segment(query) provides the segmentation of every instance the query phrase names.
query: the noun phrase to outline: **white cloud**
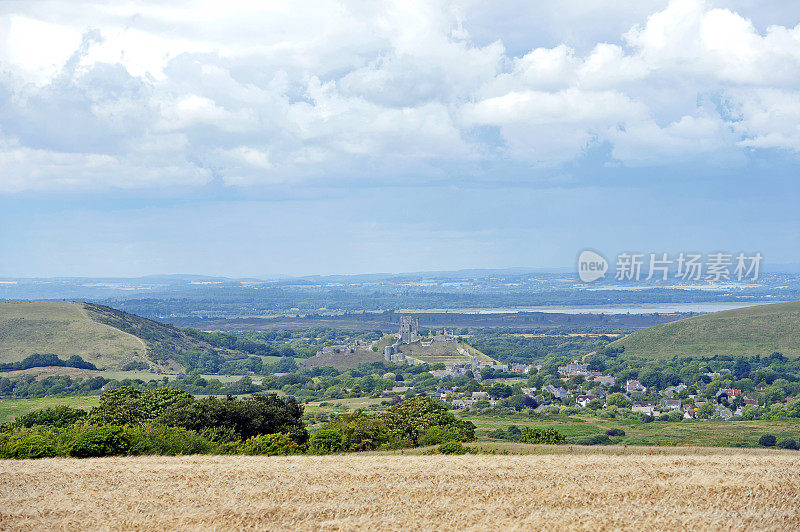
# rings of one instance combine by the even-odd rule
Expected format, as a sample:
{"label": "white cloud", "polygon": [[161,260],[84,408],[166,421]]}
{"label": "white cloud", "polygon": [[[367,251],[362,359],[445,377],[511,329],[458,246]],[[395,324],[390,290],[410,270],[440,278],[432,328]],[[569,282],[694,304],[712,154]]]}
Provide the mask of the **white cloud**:
{"label": "white cloud", "polygon": [[[238,186],[313,181],[409,178],[438,180],[479,170],[486,163],[556,167],[584,156],[593,146],[609,145],[613,164],[660,165],[697,159],[709,162],[765,148],[800,151],[798,96],[800,89],[800,26],[766,20],[756,4],[682,0],[642,2],[624,13],[618,8],[604,16],[599,2],[562,2],[487,15],[484,7],[468,0],[372,2],[324,0],[304,2],[88,2],[8,2],[0,11],[0,127],[5,135],[0,192],[57,188],[147,187],[206,183],[212,172],[225,183]],[[535,46],[518,53],[507,52],[503,30],[518,44],[513,28],[559,20],[557,13],[584,26],[551,24],[550,34],[561,32],[563,41]],[[614,35],[600,32],[606,17],[630,21]],[[592,45],[574,37],[578,33],[596,36]]]}

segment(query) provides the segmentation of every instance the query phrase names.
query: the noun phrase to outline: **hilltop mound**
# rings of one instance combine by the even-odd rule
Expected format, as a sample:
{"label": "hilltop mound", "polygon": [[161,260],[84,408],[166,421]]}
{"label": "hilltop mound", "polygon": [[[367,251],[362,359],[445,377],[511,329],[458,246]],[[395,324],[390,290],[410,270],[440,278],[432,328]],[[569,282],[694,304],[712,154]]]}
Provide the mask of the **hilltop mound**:
{"label": "hilltop mound", "polygon": [[708,314],[659,325],[640,330],[610,344],[614,347],[624,346],[626,354],[659,358],[677,356],[751,355],[768,355],[777,351],[789,357],[800,357],[800,301],[756,306]]}
{"label": "hilltop mound", "polygon": [[171,326],[100,305],[65,301],[0,303],[0,363],[18,362],[33,354],[54,354],[64,359],[77,355],[101,369],[119,369],[131,362],[144,362],[152,367],[180,369],[179,352],[191,350],[219,350],[202,340],[194,338]]}

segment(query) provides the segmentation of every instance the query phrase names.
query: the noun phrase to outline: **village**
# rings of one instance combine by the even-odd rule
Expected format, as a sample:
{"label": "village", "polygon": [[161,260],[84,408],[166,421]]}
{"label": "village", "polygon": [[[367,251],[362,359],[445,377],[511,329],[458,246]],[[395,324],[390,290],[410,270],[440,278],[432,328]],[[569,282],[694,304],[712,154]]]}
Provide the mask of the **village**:
{"label": "village", "polygon": [[[728,420],[737,417],[754,418],[753,411],[764,406],[763,396],[765,389],[756,388],[747,393],[740,389],[719,387],[710,398],[703,381],[688,385],[682,382],[659,389],[649,388],[636,379],[619,379],[613,375],[590,369],[590,365],[577,360],[557,367],[558,377],[542,374],[542,366],[531,364],[504,364],[473,350],[451,331],[446,329],[431,331],[427,334],[420,334],[419,318],[401,315],[399,329],[382,351],[385,363],[418,366],[428,363],[428,373],[440,383],[434,390],[408,386],[403,383],[384,391],[385,395],[412,393],[429,395],[455,409],[476,409],[498,407],[510,407],[519,411],[525,408],[535,410],[570,409],[570,413],[613,410],[617,412],[626,411],[637,417],[675,421],[683,419],[717,419]],[[370,347],[356,342],[348,345],[323,348],[326,353],[354,353],[356,349]],[[418,355],[434,345],[448,345],[446,352],[458,355],[449,357]],[[710,370],[705,376],[709,382],[726,376]],[[466,378],[472,385],[446,385],[450,382],[464,383]],[[790,397],[783,401],[788,404]]]}
{"label": "village", "polygon": [[[525,397],[525,406],[539,408],[558,407],[597,410],[615,407],[648,416],[671,420],[707,418],[731,419],[735,416],[746,416],[748,408],[754,409],[763,407],[757,399],[749,397],[739,389],[720,388],[711,399],[703,395],[704,390],[697,390],[698,393],[689,393],[689,388],[684,382],[656,391],[650,391],[637,380],[627,380],[621,384],[622,391],[612,392],[615,382],[615,377],[589,370],[586,364],[575,363],[558,367],[559,375],[565,379],[575,379],[582,383],[576,390],[569,390],[564,387],[547,384],[540,388],[519,386],[519,379],[493,379],[500,387],[490,386],[483,391],[463,392],[445,388],[437,389],[433,396],[454,408],[469,408],[492,407],[502,403],[509,397],[508,392],[513,390],[512,386],[516,385]],[[763,394],[764,389],[755,389],[753,395]],[[709,378],[720,377],[718,373],[708,373]]]}

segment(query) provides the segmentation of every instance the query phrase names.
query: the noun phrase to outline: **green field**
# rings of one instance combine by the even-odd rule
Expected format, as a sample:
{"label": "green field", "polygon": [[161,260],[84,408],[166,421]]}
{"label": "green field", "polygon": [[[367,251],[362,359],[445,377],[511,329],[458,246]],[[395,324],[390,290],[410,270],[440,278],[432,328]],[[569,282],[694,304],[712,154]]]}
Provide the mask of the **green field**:
{"label": "green field", "polygon": [[0,303],[0,362],[16,362],[36,353],[53,353],[64,359],[75,354],[100,367],[116,367],[128,357],[135,355],[145,356],[146,346],[143,340],[133,335],[93,320],[80,303],[64,301],[36,302]]}
{"label": "green field", "polygon": [[630,420],[610,419],[602,419],[591,417],[563,416],[563,419],[547,420],[536,420],[523,415],[498,417],[488,416],[464,416],[478,427],[476,434],[480,440],[485,441],[488,433],[499,428],[505,429],[512,424],[519,427],[554,428],[566,436],[568,440],[573,441],[578,438],[604,433],[608,429],[619,428],[625,431],[626,436],[613,439],[620,444],[637,445],[692,446],[755,446],[758,439],[764,433],[774,434],[779,440],[783,438],[800,438],[800,419],[736,421],[708,420],[686,420],[678,422],[667,422],[655,421],[648,423]]}
{"label": "green field", "polygon": [[659,325],[637,331],[624,338],[611,343],[612,347],[624,346],[626,355],[664,358],[676,356],[753,355],[768,355],[777,351],[789,357],[800,357],[800,301],[764,305],[713,313]]}
{"label": "green field", "polygon": [[51,397],[28,399],[0,399],[0,423],[12,421],[17,417],[37,409],[52,407],[63,405],[75,408],[89,408],[95,406],[99,403],[99,395],[93,396]]}

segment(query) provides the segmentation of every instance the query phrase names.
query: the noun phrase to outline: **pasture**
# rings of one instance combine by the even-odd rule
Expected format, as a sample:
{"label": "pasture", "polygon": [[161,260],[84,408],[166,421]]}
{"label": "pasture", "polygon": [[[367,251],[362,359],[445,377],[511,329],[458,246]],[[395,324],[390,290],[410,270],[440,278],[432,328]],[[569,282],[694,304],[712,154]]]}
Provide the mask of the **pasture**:
{"label": "pasture", "polygon": [[787,530],[800,528],[800,476],[796,452],[721,449],[703,450],[606,448],[599,452],[571,453],[567,446],[539,455],[475,455],[455,456],[363,455],[264,457],[232,456],[151,457],[0,461],[0,529],[135,530],[267,529],[272,530],[609,530]]}

